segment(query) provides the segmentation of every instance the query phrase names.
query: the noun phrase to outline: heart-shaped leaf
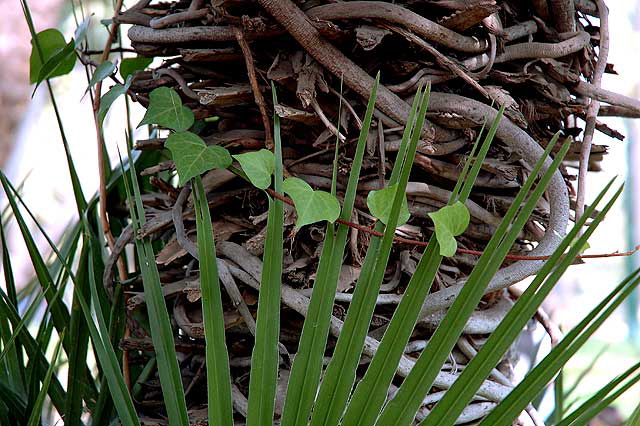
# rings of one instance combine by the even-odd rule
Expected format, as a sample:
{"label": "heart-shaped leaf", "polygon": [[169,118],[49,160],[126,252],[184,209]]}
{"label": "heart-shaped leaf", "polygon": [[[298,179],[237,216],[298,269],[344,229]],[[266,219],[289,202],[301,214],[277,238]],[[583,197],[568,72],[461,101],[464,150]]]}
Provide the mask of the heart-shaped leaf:
{"label": "heart-shaped leaf", "polygon": [[298,217],[296,227],[298,229],[306,225],[325,220],[333,223],[338,217],[340,213],[340,205],[338,201],[334,196],[327,192],[313,190],[310,185],[301,179],[293,177],[289,177],[283,183],[283,190],[290,196],[294,203]]}
{"label": "heart-shaped leaf", "polygon": [[190,109],[182,105],[180,97],[176,91],[167,87],[161,87],[153,90],[150,94],[150,100],[148,108],[143,118],[138,127],[144,124],[154,124],[177,131],[177,132],[184,131],[190,128],[194,121],[194,114]]}
{"label": "heart-shaped leaf", "polygon": [[143,70],[153,61],[153,58],[139,57],[133,58],[126,58],[122,60],[119,70],[119,72],[122,78],[125,79],[130,75],[134,74],[136,71]]}
{"label": "heart-shaped leaf", "polygon": [[[370,191],[367,197],[367,205],[372,215],[386,225],[388,221],[391,211],[397,187],[397,184],[395,184],[383,189]],[[407,222],[410,217],[407,201],[405,196],[401,206],[401,208],[397,224],[399,226]]]}
{"label": "heart-shaped leaf", "polygon": [[[74,43],[67,44],[62,33],[59,30],[51,28],[40,32],[36,36],[43,57],[42,61],[34,40],[31,40],[32,48],[30,59],[30,83],[39,83],[45,78],[51,78],[67,74],[73,69],[76,61],[76,55],[73,53]],[[49,69],[42,73],[43,63],[45,64],[51,59],[60,54],[55,60],[49,63]],[[64,54],[60,53],[67,47],[67,49]],[[46,76],[41,80],[40,75]]]}
{"label": "heart-shaped leaf", "polygon": [[225,168],[231,164],[232,159],[229,153],[225,148],[218,146],[207,146],[201,138],[193,133],[189,132],[177,132],[171,134],[167,139],[164,146],[171,151],[179,177],[179,185],[183,185],[190,179],[212,169]]}
{"label": "heart-shaped leaf", "polygon": [[457,243],[454,237],[460,235],[465,231],[469,224],[470,219],[470,215],[466,206],[459,201],[453,204],[443,207],[437,211],[429,214],[435,225],[436,237],[440,247],[440,255],[449,257],[454,255],[457,249]]}
{"label": "heart-shaped leaf", "polygon": [[265,189],[269,187],[271,183],[271,177],[275,169],[275,156],[270,150],[262,149],[261,150],[234,155],[233,156],[240,164],[240,165],[253,185],[260,189]]}

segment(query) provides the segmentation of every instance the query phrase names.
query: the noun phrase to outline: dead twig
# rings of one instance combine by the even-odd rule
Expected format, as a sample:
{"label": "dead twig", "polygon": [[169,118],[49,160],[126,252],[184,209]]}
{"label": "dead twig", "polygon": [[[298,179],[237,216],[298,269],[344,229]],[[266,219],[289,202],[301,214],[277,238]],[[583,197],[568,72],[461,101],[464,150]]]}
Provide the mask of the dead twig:
{"label": "dead twig", "polygon": [[249,46],[245,38],[244,33],[240,28],[235,27],[233,28],[236,40],[240,46],[244,56],[249,79],[254,96],[255,101],[260,111],[265,129],[265,145],[268,149],[273,150],[273,143],[271,127],[271,122],[268,115],[265,102],[257,80],[253,57]]}
{"label": "dead twig", "polygon": [[[595,127],[600,106],[600,102],[595,99],[591,99],[586,115],[586,126],[581,147],[579,164],[578,185],[576,199],[575,215],[577,220],[583,215],[585,202],[586,188],[586,181]],[[598,59],[596,64],[591,82],[596,88],[600,88],[602,77],[606,68],[609,50],[608,9],[603,0],[596,0],[600,19],[600,31]]]}

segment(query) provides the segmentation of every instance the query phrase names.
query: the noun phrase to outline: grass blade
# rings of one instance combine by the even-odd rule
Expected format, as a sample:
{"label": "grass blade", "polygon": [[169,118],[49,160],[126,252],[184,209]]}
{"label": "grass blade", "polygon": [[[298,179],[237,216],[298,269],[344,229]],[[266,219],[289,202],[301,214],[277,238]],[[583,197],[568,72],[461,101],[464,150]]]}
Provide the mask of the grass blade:
{"label": "grass blade", "polygon": [[40,422],[43,406],[51,381],[55,369],[55,365],[60,353],[61,345],[64,334],[63,332],[55,348],[51,361],[43,382],[41,390],[38,394],[38,396],[28,421],[27,426],[38,426]]}
{"label": "grass blade", "polygon": [[[447,393],[429,415],[423,424],[428,425],[434,425],[448,422],[456,419],[473,396],[484,380],[490,373],[516,338],[560,277],[569,266],[584,244],[605,216],[613,202],[608,205],[594,220],[592,224],[577,242],[573,243],[586,222],[612,185],[613,179],[602,191],[554,252],[549,260],[545,263],[532,282],[482,348],[471,361]],[[572,243],[571,249],[564,257],[563,254]],[[554,272],[543,285],[543,283],[552,271]],[[531,395],[532,400],[536,395]]]}
{"label": "grass blade", "polygon": [[[603,409],[607,407],[628,389],[640,380],[640,374],[630,377],[635,372],[640,368],[640,362],[635,364],[617,377],[586,401],[569,415],[559,422],[555,423],[558,426],[584,425],[588,424],[591,419],[601,413]],[[630,379],[616,391],[612,393],[611,392],[626,379]],[[632,425],[635,423],[628,423]]]}
{"label": "grass blade", "polygon": [[[278,347],[280,328],[280,291],[282,280],[283,256],[283,232],[284,209],[282,200],[269,198],[269,205],[265,249],[256,323],[256,337],[252,357],[249,393],[247,425],[252,426],[269,425],[273,423],[273,419],[277,381],[279,357],[279,351]],[[274,113],[275,172],[274,177],[274,188],[277,194],[282,194],[283,171],[282,160],[282,150],[280,134],[280,121],[278,115]],[[274,84],[272,85],[273,103],[277,106],[277,98]]]}
{"label": "grass blade", "polygon": [[633,291],[640,281],[640,268],[631,274],[621,283],[575,327],[561,341],[523,380],[484,420],[481,424],[485,426],[509,422],[516,417],[526,406],[532,395],[540,393],[549,382],[568,360],[589,338],[599,327]]}
{"label": "grass blade", "polygon": [[[403,145],[407,147],[403,157],[397,158],[392,177],[398,181],[391,184],[397,185],[389,217],[382,238],[376,238],[378,243],[369,247],[356,288],[352,302],[350,306],[331,362],[325,374],[325,379],[337,381],[337,389],[328,391],[334,393],[332,418],[317,417],[316,424],[329,425],[336,424],[342,413],[355,378],[355,373],[373,312],[377,295],[385,272],[402,204],[406,197],[405,190],[425,120],[425,116],[429,98],[430,89],[428,85],[425,90],[417,93],[413,111],[418,110],[412,121],[406,126],[414,132],[405,129]],[[343,424],[350,424],[346,413]]]}
{"label": "grass blade", "polygon": [[207,385],[208,393],[208,414],[209,424],[216,425],[233,425],[233,419],[231,393],[231,380],[225,334],[223,311],[216,259],[215,246],[211,218],[206,194],[200,177],[193,178],[195,199],[194,206],[196,220],[200,275],[200,281],[203,317],[206,346]]}
{"label": "grass blade", "polygon": [[[34,338],[30,335],[26,329],[16,332],[19,341],[29,359],[33,361],[33,368],[28,372],[39,378],[44,378],[49,367],[49,364],[40,347]],[[0,316],[8,318],[15,330],[17,325],[20,321],[20,317],[16,308],[9,300],[8,296],[0,288]],[[49,389],[49,395],[55,408],[60,412],[63,412],[64,402],[66,398],[66,393],[58,380],[54,377],[53,381]]]}
{"label": "grass blade", "polygon": [[[334,231],[334,224],[328,224],[308,312],[304,323],[299,345],[291,370],[281,425],[286,426],[293,426],[307,423],[310,415],[320,378],[323,357],[328,336],[334,297],[338,282],[340,269],[343,259],[349,228],[343,224],[338,225],[337,235]],[[340,218],[344,220],[350,220],[352,214],[368,133],[372,120],[379,81],[379,73],[371,92],[363,124],[358,141]],[[321,398],[325,399],[322,392],[316,412],[321,416],[325,415],[327,406]],[[338,169],[334,164],[334,177]],[[333,186],[331,192],[336,192]]]}
{"label": "grass blade", "polygon": [[[363,379],[358,385],[351,401],[352,407],[358,407],[360,413],[379,411],[386,397],[388,388],[395,374],[397,366],[412,332],[425,299],[429,293],[433,281],[442,259],[436,237],[432,235],[428,246],[419,262],[413,275],[405,291],[405,295],[396,310],[377,351],[369,366]],[[479,144],[481,132],[464,167],[451,198],[450,204],[459,199],[463,204],[468,196],[468,190],[475,181],[493,138],[503,111],[502,109],[498,114],[490,130],[482,144]],[[473,155],[479,145],[478,157],[474,160]],[[464,193],[459,194],[461,187]],[[357,411],[353,418],[358,417]],[[349,410],[355,410],[350,406]]]}
{"label": "grass blade", "polygon": [[[548,147],[520,191],[473,270],[465,285],[431,338],[427,347],[421,354],[411,372],[404,380],[397,394],[386,406],[377,424],[384,425],[406,425],[410,424],[421,404],[423,399],[460,335],[469,317],[479,302],[489,281],[498,269],[536,205],[570,146],[570,139],[564,145],[542,177],[526,203],[522,206],[522,201],[533,185],[551,149]],[[555,139],[548,145],[553,147]],[[522,210],[515,216],[521,205]],[[463,186],[462,195],[466,191]]]}
{"label": "grass blade", "polygon": [[[113,399],[119,415],[124,424],[140,425],[130,395],[122,377],[116,355],[109,339],[109,335],[99,302],[97,281],[93,262],[87,262],[87,280],[94,285],[89,285],[96,310],[96,318],[100,332],[94,323],[89,306],[81,294],[78,300],[89,329],[98,360],[109,385],[110,394]],[[77,278],[72,272],[70,263],[73,253],[65,258],[30,211],[24,204],[21,198],[18,198],[32,218],[34,222],[50,246],[64,270],[73,283],[77,284]],[[49,393],[53,401],[64,400],[67,396],[59,397],[61,387],[54,375],[54,381],[51,386],[54,393],[49,388]],[[31,359],[43,359],[45,357],[33,358],[32,351],[38,348],[37,343],[31,340],[30,336],[26,332],[21,334],[26,335],[31,346],[31,351],[27,351]],[[54,296],[54,302],[63,294],[64,290],[60,285]],[[93,245],[88,245],[89,258],[94,259]],[[7,184],[14,192],[14,196],[19,197],[7,180]],[[85,218],[84,228],[86,232],[89,228]],[[17,220],[22,220],[18,210]],[[59,411],[63,412],[60,406],[56,405]],[[89,236],[85,241],[93,241]],[[14,324],[14,331],[19,328]],[[53,304],[49,303],[48,308]]]}
{"label": "grass blade", "polygon": [[[175,350],[175,341],[166,305],[151,243],[148,239],[140,240],[135,238],[135,247],[139,258],[145,297],[148,312],[152,341],[156,352],[158,371],[170,425],[183,426],[188,426],[189,422],[181,374]],[[137,232],[144,223],[145,215],[132,156],[128,149],[130,182],[124,173],[125,182],[130,208],[130,214],[135,232]]]}

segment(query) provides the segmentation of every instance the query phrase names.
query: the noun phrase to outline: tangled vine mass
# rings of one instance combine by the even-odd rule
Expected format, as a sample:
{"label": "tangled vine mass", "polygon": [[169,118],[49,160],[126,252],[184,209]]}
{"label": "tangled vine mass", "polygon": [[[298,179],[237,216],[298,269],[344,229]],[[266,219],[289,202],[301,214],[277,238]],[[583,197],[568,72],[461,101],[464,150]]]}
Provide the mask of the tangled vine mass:
{"label": "tangled vine mass", "polygon": [[[597,119],[602,116],[640,117],[640,101],[602,89],[602,73],[616,73],[607,61],[608,37],[606,6],[599,0],[497,0],[423,0],[335,2],[331,0],[200,0],[153,3],[143,0],[116,16],[116,23],[133,24],[127,34],[137,55],[163,59],[157,68],[136,73],[128,93],[132,99],[147,107],[151,90],[163,86],[175,88],[195,115],[202,139],[238,153],[272,146],[272,114],[281,117],[285,173],[324,190],[330,188],[336,138],[340,138],[338,190],[344,189],[374,74],[381,71],[381,83],[352,222],[368,227],[373,221],[366,208],[366,192],[383,187],[398,148],[417,86],[430,81],[432,90],[427,117],[407,192],[411,220],[396,231],[403,238],[426,241],[434,230],[428,214],[446,205],[470,148],[484,123],[493,121],[498,106],[505,106],[505,114],[468,204],[472,224],[458,239],[459,247],[482,251],[542,150],[557,131],[576,140],[511,252],[543,256],[552,253],[574,216],[583,214],[585,171],[597,169],[607,146],[592,144],[594,131],[621,140],[624,136]],[[233,377],[234,404],[240,425],[246,412],[246,399],[266,223],[267,198],[262,193],[227,170],[213,170],[203,177],[213,216],[225,305],[225,323]],[[189,187],[175,188],[165,176],[175,166],[167,157],[143,169],[153,188],[144,195],[147,219],[141,234],[162,242],[157,258],[167,300],[180,335],[177,343],[190,411],[195,420],[206,418],[204,367],[204,343],[195,244],[195,221]],[[285,384],[308,304],[324,231],[323,226],[309,226],[294,234],[295,211],[286,212],[285,273],[283,277],[281,337],[283,358],[280,381]],[[420,420],[441,395],[514,303],[507,287],[536,272],[542,260],[507,261],[488,287],[487,292],[425,401]],[[475,263],[477,256],[459,254],[444,260],[397,373],[405,377]],[[395,244],[364,350],[366,356],[372,356],[421,254],[416,246]],[[335,344],[371,235],[355,228],[351,232],[334,308],[327,356]],[[507,356],[479,391],[477,400],[464,410],[468,422],[483,416],[511,389],[513,356]],[[130,335],[121,342],[131,363],[143,365],[152,344],[135,313],[145,305],[140,282],[133,282],[127,304]],[[120,234],[105,273],[105,286],[112,289],[117,256],[134,237],[130,226]],[[163,401],[151,376],[138,397],[141,413]],[[165,139],[158,137],[136,141],[136,150],[161,152]],[[280,104],[274,107],[270,101],[271,82],[275,84]],[[146,424],[163,424],[163,420],[149,417]],[[283,395],[279,394],[276,411],[282,409]]]}

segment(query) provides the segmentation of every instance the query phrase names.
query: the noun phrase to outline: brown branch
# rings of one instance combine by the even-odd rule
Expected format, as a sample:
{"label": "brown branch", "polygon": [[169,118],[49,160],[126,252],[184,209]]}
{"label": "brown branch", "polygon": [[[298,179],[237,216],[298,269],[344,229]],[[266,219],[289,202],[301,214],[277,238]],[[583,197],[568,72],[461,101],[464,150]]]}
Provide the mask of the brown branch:
{"label": "brown branch", "polygon": [[[633,255],[640,250],[640,244],[630,251],[622,252],[617,251],[610,253],[582,255],[576,257],[576,259],[607,258],[608,257],[625,257]],[[336,222],[371,235],[383,238],[384,234],[370,227],[337,218]],[[527,255],[507,254],[504,259],[515,260],[536,261],[547,260],[552,256],[533,256]],[[394,242],[401,243],[421,247],[426,247],[429,243],[425,241],[421,241],[394,236]],[[266,189],[266,192],[273,197],[282,201],[289,205],[294,206],[293,201],[287,197],[279,194],[271,189]],[[481,256],[485,251],[481,251],[461,248],[457,248],[457,253],[462,254],[468,254],[476,256]]]}
{"label": "brown branch", "polygon": [[[93,108],[96,135],[99,177],[99,214],[101,225],[110,250],[114,253],[115,245],[115,240],[111,230],[107,212],[107,200],[105,158],[105,144],[103,134],[103,127],[101,122],[98,117],[98,113],[100,109],[101,100],[102,80],[95,85]],[[113,17],[114,17],[105,46],[100,59],[100,63],[104,63],[108,59],[119,25],[115,18],[121,11],[123,4],[123,0],[118,0],[116,4]],[[122,357],[123,364],[122,369],[125,382],[128,388],[130,388],[130,375],[128,357],[128,351],[123,350]],[[120,279],[122,281],[126,280],[127,276],[126,268],[122,257],[117,257],[117,267]],[[125,337],[129,337],[130,331],[128,325],[125,328]]]}
{"label": "brown branch", "polygon": [[249,46],[244,36],[244,32],[240,28],[234,27],[234,33],[237,41],[244,55],[248,75],[254,96],[255,101],[259,108],[262,118],[265,131],[265,145],[268,149],[273,150],[274,144],[273,142],[270,121],[266,108],[266,104],[259,86],[255,70],[253,57]]}

